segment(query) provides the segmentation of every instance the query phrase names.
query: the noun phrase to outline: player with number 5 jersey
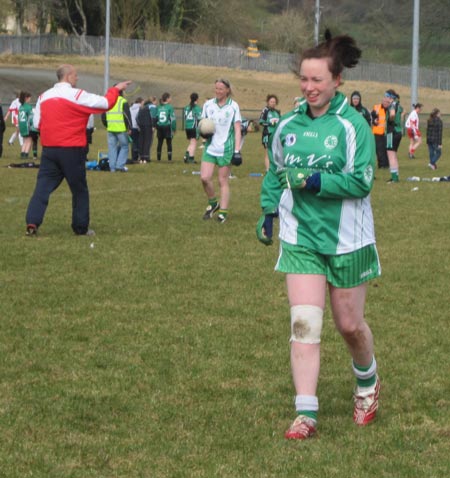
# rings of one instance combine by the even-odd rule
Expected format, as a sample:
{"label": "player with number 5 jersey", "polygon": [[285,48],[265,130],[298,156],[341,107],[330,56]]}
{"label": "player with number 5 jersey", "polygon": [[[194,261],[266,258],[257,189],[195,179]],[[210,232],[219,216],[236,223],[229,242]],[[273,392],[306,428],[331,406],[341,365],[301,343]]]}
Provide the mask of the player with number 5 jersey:
{"label": "player with number 5 jersey", "polygon": [[162,147],[165,139],[167,146],[168,161],[172,162],[172,139],[176,130],[176,118],[174,110],[171,104],[171,95],[165,91],[160,99],[160,103],[157,109],[157,126],[156,124],[158,142],[157,147],[157,160],[161,162],[162,151]]}

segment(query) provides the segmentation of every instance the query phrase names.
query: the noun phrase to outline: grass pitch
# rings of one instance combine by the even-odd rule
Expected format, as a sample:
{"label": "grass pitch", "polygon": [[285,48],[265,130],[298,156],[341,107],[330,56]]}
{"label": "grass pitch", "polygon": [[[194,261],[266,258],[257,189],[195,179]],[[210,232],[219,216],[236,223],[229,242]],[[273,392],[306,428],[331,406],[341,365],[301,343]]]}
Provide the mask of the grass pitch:
{"label": "grass pitch", "polygon": [[[18,147],[6,147],[0,163],[1,240],[0,273],[0,477],[84,478],[265,477],[350,477],[441,478],[449,475],[448,286],[448,223],[449,183],[406,182],[408,176],[429,177],[450,174],[445,137],[444,154],[435,173],[428,170],[425,145],[418,150],[416,160],[408,160],[405,137],[400,152],[401,183],[387,185],[388,172],[378,170],[372,197],[383,276],[369,284],[366,314],[373,331],[382,384],[380,412],[375,423],[363,429],[352,424],[352,377],[350,358],[326,310],[319,389],[320,411],[318,436],[304,443],[288,442],[282,436],[294,415],[293,394],[289,365],[289,314],[283,275],[273,272],[278,246],[265,247],[257,242],[254,230],[259,214],[260,178],[248,174],[264,170],[260,134],[248,134],[243,150],[244,165],[234,170],[229,220],[223,224],[201,219],[206,203],[198,176],[192,174],[199,165],[187,166],[181,161],[187,141],[181,131],[174,138],[174,164],[132,165],[128,174],[87,173],[91,196],[91,225],[98,234],[94,237],[75,237],[70,230],[70,193],[65,183],[53,195],[38,238],[24,237],[24,214],[35,183],[36,169],[9,169],[2,166],[17,161]],[[91,157],[106,146],[106,132],[100,127],[95,133]]]}

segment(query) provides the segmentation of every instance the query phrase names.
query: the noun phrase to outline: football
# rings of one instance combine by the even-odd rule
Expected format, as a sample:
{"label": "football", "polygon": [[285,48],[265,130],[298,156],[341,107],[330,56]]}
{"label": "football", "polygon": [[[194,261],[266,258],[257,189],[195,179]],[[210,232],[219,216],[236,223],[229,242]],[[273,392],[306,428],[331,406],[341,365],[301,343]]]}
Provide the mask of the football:
{"label": "football", "polygon": [[208,118],[203,118],[205,119],[200,120],[198,127],[200,135],[204,138],[207,139],[211,138],[214,135],[215,131],[215,125],[214,121]]}

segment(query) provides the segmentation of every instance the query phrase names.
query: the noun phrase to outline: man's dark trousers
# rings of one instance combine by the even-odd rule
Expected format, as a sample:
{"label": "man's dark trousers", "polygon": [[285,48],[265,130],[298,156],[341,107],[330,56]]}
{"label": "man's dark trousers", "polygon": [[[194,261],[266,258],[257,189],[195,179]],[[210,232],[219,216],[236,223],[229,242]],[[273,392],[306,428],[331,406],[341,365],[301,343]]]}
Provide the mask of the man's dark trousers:
{"label": "man's dark trousers", "polygon": [[26,216],[26,220],[27,224],[33,224],[38,227],[42,224],[51,193],[58,188],[64,178],[66,179],[72,194],[72,228],[75,234],[86,234],[89,224],[89,194],[86,177],[86,168],[85,164],[86,154],[85,148],[81,147],[43,147],[40,166],[38,174],[36,187],[29,204]]}
{"label": "man's dark trousers", "polygon": [[386,144],[386,137],[383,133],[383,135],[380,135],[374,134],[376,149],[376,154],[377,158],[378,168],[388,168],[389,166],[389,160],[387,155]]}

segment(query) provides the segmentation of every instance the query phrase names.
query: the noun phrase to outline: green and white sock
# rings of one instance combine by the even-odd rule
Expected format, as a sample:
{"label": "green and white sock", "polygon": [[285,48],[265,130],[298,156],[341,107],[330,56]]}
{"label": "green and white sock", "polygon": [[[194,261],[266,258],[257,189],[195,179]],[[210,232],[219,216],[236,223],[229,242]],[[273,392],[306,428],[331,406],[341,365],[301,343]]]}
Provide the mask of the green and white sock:
{"label": "green and white sock", "polygon": [[374,387],[376,382],[377,374],[376,376],[377,368],[377,364],[374,356],[370,365],[368,366],[363,366],[359,365],[352,361],[352,367],[356,378],[358,389],[370,389]]}
{"label": "green and white sock", "polygon": [[312,419],[317,422],[317,418],[319,405],[317,396],[301,395],[297,395],[295,398],[295,405],[297,414],[306,416]]}

